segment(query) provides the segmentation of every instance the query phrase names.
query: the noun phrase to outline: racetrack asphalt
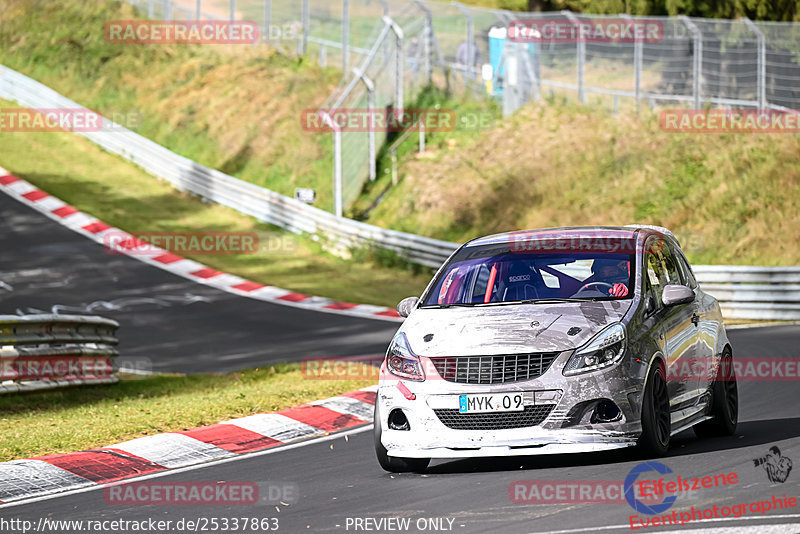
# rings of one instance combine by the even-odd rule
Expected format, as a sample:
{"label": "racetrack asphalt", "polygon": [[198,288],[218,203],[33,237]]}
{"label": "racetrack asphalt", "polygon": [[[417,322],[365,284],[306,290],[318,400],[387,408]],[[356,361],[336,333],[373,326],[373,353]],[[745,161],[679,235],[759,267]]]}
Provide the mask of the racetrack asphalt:
{"label": "racetrack asphalt", "polygon": [[[241,481],[296,489],[296,499],[252,505],[193,505],[189,506],[119,505],[107,502],[102,487],[0,509],[0,520],[124,520],[217,520],[279,518],[279,532],[559,532],[613,532],[630,531],[630,516],[637,513],[626,503],[513,503],[508,493],[513,482],[523,480],[583,481],[592,480],[623,481],[631,469],[647,459],[631,451],[574,455],[435,461],[425,474],[391,475],[382,471],[374,458],[371,430],[334,436],[220,463],[174,472],[148,480],[152,483]],[[14,288],[3,295],[2,312],[49,310],[56,304],[79,308],[99,300],[157,299],[95,312],[121,321],[121,352],[152,359],[157,370],[227,370],[313,355],[357,355],[383,352],[395,325],[290,308],[229,295],[152,268],[128,257],[106,255],[102,248],[0,194],[0,210],[5,231],[1,237],[0,279]],[[800,391],[797,381],[740,381],[740,423],[735,437],[698,440],[690,430],[675,437],[667,457],[658,460],[686,479],[732,472],[738,475],[737,484],[680,495],[670,511],[686,512],[690,507],[730,506],[780,496],[800,496],[800,467],[795,467],[785,482],[770,482],[764,469],[753,464],[774,446],[795,463],[800,462]],[[729,331],[735,357],[766,357],[799,359],[800,326],[777,326]],[[761,515],[749,513],[737,519],[686,524],[681,530],[689,532],[702,527],[711,532],[800,532],[800,507]],[[378,529],[371,520],[409,518],[409,529],[401,529],[395,521]],[[676,530],[671,527],[640,529],[646,531]],[[63,527],[50,532],[78,532]],[[261,527],[238,532],[266,532]],[[172,529],[163,532],[184,532],[196,529]]]}
{"label": "racetrack asphalt", "polygon": [[[382,471],[374,458],[371,430],[346,437],[334,436],[324,441],[213,465],[152,479],[152,483],[223,481],[252,481],[265,488],[267,484],[289,484],[298,489],[298,500],[288,506],[262,503],[254,506],[152,506],[107,504],[102,488],[0,510],[0,517],[23,519],[123,520],[225,518],[279,518],[280,532],[354,532],[355,518],[411,518],[409,530],[379,529],[371,532],[549,532],[576,529],[580,532],[630,532],[629,517],[636,513],[627,503],[514,504],[509,497],[509,485],[518,480],[557,480],[573,482],[583,480],[624,480],[631,469],[646,459],[631,451],[574,455],[434,461],[426,474],[391,475]],[[676,436],[667,457],[658,460],[686,479],[735,472],[738,483],[725,487],[709,488],[679,496],[672,509],[681,512],[693,507],[730,506],[785,495],[797,497],[800,492],[800,472],[793,470],[785,483],[770,482],[763,468],[755,466],[753,460],[766,454],[769,448],[778,445],[783,456],[800,462],[800,419],[797,409],[800,392],[796,382],[740,381],[740,424],[734,437],[699,440],[689,431]],[[736,355],[797,358],[798,326],[744,329],[729,333]],[[747,514],[740,519],[684,525],[683,530],[703,527],[710,532],[800,532],[800,508],[762,514]],[[421,529],[425,518],[444,518],[445,529]],[[648,531],[675,530],[671,527],[642,529]]]}
{"label": "racetrack asphalt", "polygon": [[204,372],[223,372],[312,357],[382,356],[398,324],[383,321],[316,312],[241,297],[206,286],[150,266],[127,256],[108,254],[103,247],[68,229],[6,195],[0,194],[0,282],[0,314],[60,312],[101,315],[119,321],[120,366],[144,371],[197,373]]}

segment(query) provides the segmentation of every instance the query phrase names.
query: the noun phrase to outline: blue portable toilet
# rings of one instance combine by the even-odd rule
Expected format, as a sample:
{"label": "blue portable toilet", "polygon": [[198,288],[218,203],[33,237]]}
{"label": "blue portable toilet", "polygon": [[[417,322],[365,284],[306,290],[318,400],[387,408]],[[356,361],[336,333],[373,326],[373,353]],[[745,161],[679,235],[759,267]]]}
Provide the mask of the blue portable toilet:
{"label": "blue portable toilet", "polygon": [[[504,69],[500,67],[500,63],[507,37],[507,27],[491,27],[488,33],[489,41],[489,50],[490,62],[492,69],[494,79],[502,77]],[[495,96],[501,96],[503,93],[503,89],[494,84],[492,94]],[[498,67],[500,70],[498,73]]]}

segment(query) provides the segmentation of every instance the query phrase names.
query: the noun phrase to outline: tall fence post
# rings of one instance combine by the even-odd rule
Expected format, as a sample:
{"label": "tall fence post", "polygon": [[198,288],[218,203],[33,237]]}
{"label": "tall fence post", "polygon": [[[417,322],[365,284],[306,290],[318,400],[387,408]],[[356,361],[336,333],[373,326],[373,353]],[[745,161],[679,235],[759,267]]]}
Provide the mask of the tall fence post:
{"label": "tall fence post", "polygon": [[586,97],[584,83],[585,61],[585,42],[581,36],[580,27],[580,20],[570,11],[564,9],[561,13],[576,27],[578,35],[576,48],[577,62],[577,76],[578,98],[581,103],[586,103]]}
{"label": "tall fence post", "polygon": [[424,63],[423,63],[426,75],[426,84],[429,85],[432,83],[432,66],[431,57],[433,49],[433,26],[432,13],[426,4],[421,0],[414,0],[414,2],[424,13],[424,28],[423,45]]}
{"label": "tall fence post", "polygon": [[743,17],[742,20],[747,26],[757,37],[757,45],[758,49],[757,56],[757,94],[758,108],[761,110],[766,109],[767,105],[766,94],[766,53],[765,38],[763,33],[748,17]]}
{"label": "tall fence post", "polygon": [[302,33],[302,38],[298,42],[298,55],[304,56],[307,52],[307,48],[309,28],[309,0],[302,0],[301,9]]}
{"label": "tall fence post", "polygon": [[[390,7],[387,0],[377,0],[381,5],[383,9],[382,17],[389,17],[390,13]],[[384,44],[383,48],[384,56],[385,61],[388,61],[389,51],[388,44],[388,40],[384,40]]]}
{"label": "tall fence post", "polygon": [[702,33],[696,25],[685,15],[679,15],[679,18],[684,24],[692,35],[693,41],[693,109],[700,109],[701,105],[701,90],[702,68]]}
{"label": "tall fence post", "polygon": [[[640,107],[641,93],[641,79],[643,55],[643,44],[638,33],[634,31],[634,56],[633,60],[634,64],[634,94],[636,110],[638,112]],[[627,14],[622,14],[621,17],[626,20],[632,21],[632,17]],[[616,107],[616,96],[615,98],[615,109]]]}
{"label": "tall fence post", "polygon": [[474,24],[474,19],[471,12],[459,2],[452,2],[464,16],[467,22],[466,35],[466,41],[467,61],[464,66],[463,76],[462,77],[465,88],[467,87],[468,80],[471,80],[473,75],[475,51]]}
{"label": "tall fence post", "polygon": [[271,0],[264,0],[264,16],[265,38],[265,42],[269,43],[271,40]]}
{"label": "tall fence post", "polygon": [[342,217],[343,213],[342,202],[342,149],[341,130],[331,116],[329,111],[319,110],[319,114],[324,123],[328,125],[333,130],[334,140],[334,214],[338,217]]}
{"label": "tall fence post", "polygon": [[398,116],[402,115],[404,104],[403,100],[404,96],[403,80],[405,63],[404,50],[404,36],[402,28],[398,25],[388,16],[384,16],[382,19],[384,23],[389,25],[395,35],[396,43],[395,49],[396,63],[395,88],[395,103],[394,107]]}
{"label": "tall fence post", "polygon": [[343,72],[347,72],[349,69],[349,38],[350,16],[349,0],[343,0],[342,7],[343,10],[342,15],[342,51],[343,59],[342,68]]}
{"label": "tall fence post", "polygon": [[202,5],[202,0],[196,0],[195,19],[199,21],[201,19]]}
{"label": "tall fence post", "polygon": [[234,22],[236,19],[236,0],[230,0],[230,9],[229,18],[230,22]]}
{"label": "tall fence post", "polygon": [[375,123],[374,119],[375,103],[375,84],[364,72],[358,69],[353,69],[354,74],[363,82],[367,91],[368,101],[368,136],[369,158],[369,177],[370,181],[375,181],[376,177],[376,156]]}
{"label": "tall fence post", "polygon": [[165,2],[164,9],[164,19],[168,21],[172,20],[173,3],[168,0],[169,1]]}
{"label": "tall fence post", "polygon": [[341,132],[338,128],[334,130],[335,175],[334,176],[334,212],[337,217],[341,218],[343,214],[342,185],[342,145]]}

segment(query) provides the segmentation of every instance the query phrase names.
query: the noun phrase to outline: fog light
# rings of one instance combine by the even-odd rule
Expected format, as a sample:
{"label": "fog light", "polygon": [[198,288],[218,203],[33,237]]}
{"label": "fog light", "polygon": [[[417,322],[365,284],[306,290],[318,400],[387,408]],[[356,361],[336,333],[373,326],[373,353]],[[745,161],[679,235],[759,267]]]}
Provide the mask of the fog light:
{"label": "fog light", "polygon": [[395,430],[400,430],[405,431],[410,430],[410,426],[408,421],[404,413],[401,409],[398,408],[391,411],[388,418],[388,425],[390,429]]}
{"label": "fog light", "polygon": [[591,418],[591,423],[606,423],[618,421],[621,419],[622,415],[618,406],[612,401],[604,399],[597,404]]}

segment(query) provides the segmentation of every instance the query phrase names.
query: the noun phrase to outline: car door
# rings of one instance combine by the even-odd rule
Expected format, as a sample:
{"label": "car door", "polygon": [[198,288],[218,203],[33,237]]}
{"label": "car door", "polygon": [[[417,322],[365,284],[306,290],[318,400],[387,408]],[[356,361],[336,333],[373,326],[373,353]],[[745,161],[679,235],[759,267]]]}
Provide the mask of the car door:
{"label": "car door", "polygon": [[719,322],[712,311],[714,301],[700,289],[685,257],[682,252],[676,249],[674,255],[681,269],[683,284],[691,288],[695,294],[695,299],[690,305],[692,309],[692,321],[695,326],[696,341],[694,355],[694,365],[693,382],[690,387],[694,390],[695,395],[700,395],[709,388],[716,374],[717,358],[716,350],[719,327]]}
{"label": "car door", "polygon": [[653,308],[650,312],[651,323],[658,338],[657,342],[667,362],[667,380],[672,410],[679,409],[692,402],[694,383],[690,372],[694,357],[695,327],[692,321],[693,309],[689,303],[665,307],[661,298],[664,286],[672,284],[682,284],[681,272],[670,249],[665,244],[662,239],[654,236],[647,241],[645,259],[645,289],[653,304]]}

